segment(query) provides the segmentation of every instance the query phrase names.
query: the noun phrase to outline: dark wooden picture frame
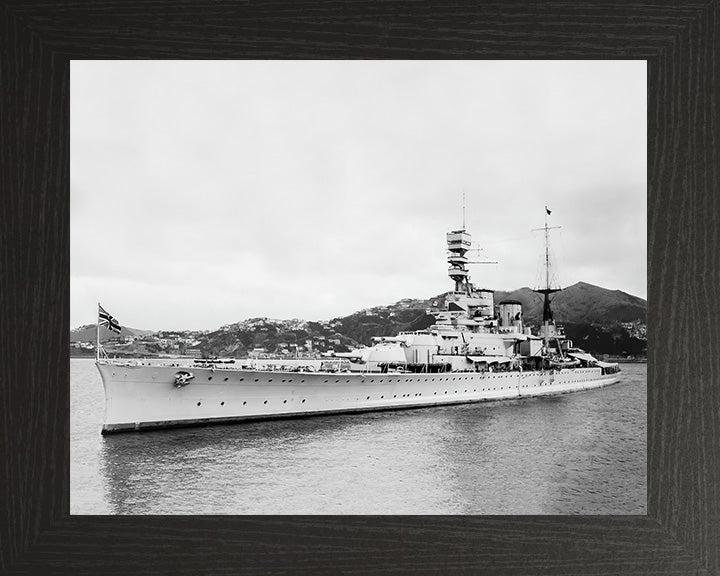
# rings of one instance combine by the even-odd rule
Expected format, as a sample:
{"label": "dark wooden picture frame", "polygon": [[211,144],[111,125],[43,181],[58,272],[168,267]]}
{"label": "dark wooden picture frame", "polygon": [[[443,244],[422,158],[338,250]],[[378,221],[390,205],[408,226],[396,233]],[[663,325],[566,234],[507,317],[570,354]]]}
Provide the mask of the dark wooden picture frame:
{"label": "dark wooden picture frame", "polygon": [[[0,574],[237,574],[351,573],[648,574],[720,574],[720,358],[717,331],[720,273],[718,245],[720,145],[718,88],[720,84],[719,1],[571,3],[565,2],[342,3],[162,2],[44,3],[10,0],[0,5],[0,249],[2,253],[0,316]],[[648,386],[648,516],[544,517],[513,516],[405,517],[106,517],[69,515],[69,191],[70,187],[69,62],[84,59],[234,58],[597,59],[645,59],[648,64],[648,323],[650,328]]]}

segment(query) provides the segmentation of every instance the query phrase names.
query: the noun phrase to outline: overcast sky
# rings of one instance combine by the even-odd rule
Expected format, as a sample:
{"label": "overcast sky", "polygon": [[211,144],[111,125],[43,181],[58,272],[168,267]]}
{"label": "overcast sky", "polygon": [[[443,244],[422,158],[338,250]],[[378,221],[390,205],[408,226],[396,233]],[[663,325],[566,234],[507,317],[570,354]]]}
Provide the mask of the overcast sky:
{"label": "overcast sky", "polygon": [[583,281],[646,298],[646,65],[644,61],[555,62],[337,61],[110,62],[74,61],[71,66],[71,327],[95,322],[98,301],[124,325],[146,329],[211,329],[251,317],[328,319],[405,298],[428,298],[451,289],[445,250],[445,232],[463,227],[462,197],[466,196],[466,227],[482,250],[476,259],[498,261],[471,267],[473,283],[501,291],[540,283],[544,235],[530,230],[544,226],[545,204],[550,208],[551,244],[555,276],[562,287]]}

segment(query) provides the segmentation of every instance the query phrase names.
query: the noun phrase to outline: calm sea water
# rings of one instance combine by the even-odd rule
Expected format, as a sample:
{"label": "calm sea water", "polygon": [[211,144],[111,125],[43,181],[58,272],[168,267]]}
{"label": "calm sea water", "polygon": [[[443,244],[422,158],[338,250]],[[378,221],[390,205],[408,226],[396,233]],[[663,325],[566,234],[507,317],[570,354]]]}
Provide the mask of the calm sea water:
{"label": "calm sea water", "polygon": [[646,364],[622,364],[621,382],[608,388],[553,397],[390,412],[330,416],[151,432],[101,436],[104,401],[101,380],[92,360],[71,358],[71,514],[646,514]]}

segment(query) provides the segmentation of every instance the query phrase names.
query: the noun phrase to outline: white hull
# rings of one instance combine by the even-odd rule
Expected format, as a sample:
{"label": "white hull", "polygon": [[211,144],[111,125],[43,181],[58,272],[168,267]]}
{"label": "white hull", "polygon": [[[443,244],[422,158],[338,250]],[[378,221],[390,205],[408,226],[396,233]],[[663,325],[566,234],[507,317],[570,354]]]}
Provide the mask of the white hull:
{"label": "white hull", "polygon": [[580,368],[555,371],[540,371],[413,373],[348,373],[265,371],[191,367],[194,378],[181,388],[175,387],[175,375],[181,367],[169,365],[126,365],[99,361],[98,366],[105,390],[106,406],[103,433],[284,417],[422,407],[438,405],[509,399],[566,393],[609,385],[618,381],[618,374],[603,375],[601,368]]}

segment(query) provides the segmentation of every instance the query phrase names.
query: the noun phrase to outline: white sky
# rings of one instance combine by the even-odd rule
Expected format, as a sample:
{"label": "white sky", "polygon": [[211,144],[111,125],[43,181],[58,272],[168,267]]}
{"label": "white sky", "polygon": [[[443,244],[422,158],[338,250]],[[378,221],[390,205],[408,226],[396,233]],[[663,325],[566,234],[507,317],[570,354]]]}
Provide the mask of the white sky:
{"label": "white sky", "polygon": [[452,289],[445,259],[445,232],[462,227],[462,195],[466,194],[466,228],[484,249],[480,258],[499,262],[471,267],[473,283],[501,291],[539,284],[543,234],[529,231],[544,225],[544,204],[551,208],[550,225],[563,226],[551,235],[556,275],[562,287],[583,281],[646,298],[646,65],[644,61],[499,61],[315,61],[129,62],[73,61],[71,67],[71,327],[95,322],[98,301],[125,326],[148,329],[210,329],[251,317],[327,319],[407,297],[427,298]]}

